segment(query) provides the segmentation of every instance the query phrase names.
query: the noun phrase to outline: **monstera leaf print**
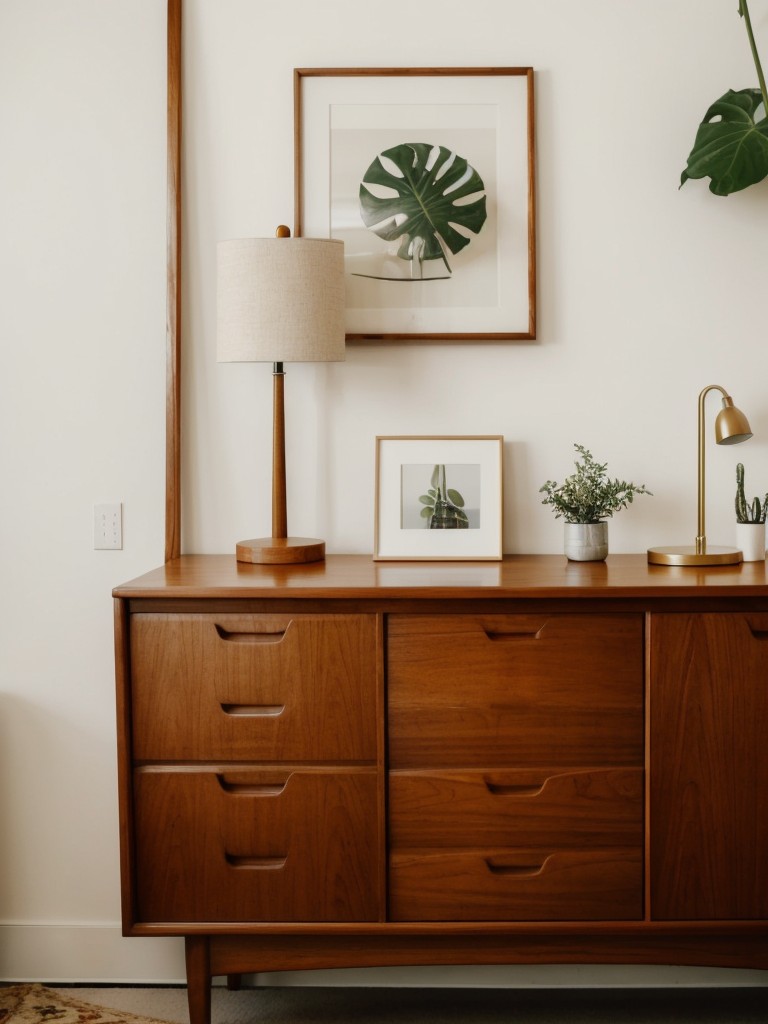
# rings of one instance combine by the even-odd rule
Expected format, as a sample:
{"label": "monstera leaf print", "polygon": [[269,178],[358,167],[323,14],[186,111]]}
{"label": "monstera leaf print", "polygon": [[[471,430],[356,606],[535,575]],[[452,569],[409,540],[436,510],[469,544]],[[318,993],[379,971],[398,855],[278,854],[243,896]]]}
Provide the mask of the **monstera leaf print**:
{"label": "monstera leaf print", "polygon": [[[456,227],[477,235],[486,220],[486,200],[483,180],[466,159],[444,147],[425,143],[403,143],[382,152],[365,171],[359,193],[361,216],[366,226],[385,241],[401,240],[397,256],[405,260],[443,260],[450,273],[447,252],[455,254],[469,244],[470,239]],[[396,192],[396,196],[382,197],[374,194],[366,185],[386,186]],[[398,171],[390,171],[381,160],[384,156]]]}

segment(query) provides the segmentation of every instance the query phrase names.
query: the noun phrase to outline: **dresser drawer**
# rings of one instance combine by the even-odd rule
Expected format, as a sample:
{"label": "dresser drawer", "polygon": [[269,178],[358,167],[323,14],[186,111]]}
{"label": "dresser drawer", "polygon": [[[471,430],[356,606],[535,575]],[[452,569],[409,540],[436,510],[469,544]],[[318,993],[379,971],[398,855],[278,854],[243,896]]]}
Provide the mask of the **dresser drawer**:
{"label": "dresser drawer", "polygon": [[372,760],[377,757],[376,722],[377,639],[375,615],[326,616],[135,614],[130,619],[130,644],[134,758],[142,760],[236,759],[259,760]]}
{"label": "dresser drawer", "polygon": [[137,902],[138,920],[146,922],[331,921],[375,920],[380,916],[378,879],[381,871],[376,774],[373,769],[321,770],[217,767],[209,768],[139,768],[134,773]]}
{"label": "dresser drawer", "polygon": [[390,858],[390,919],[398,921],[507,921],[634,920],[642,918],[643,910],[642,856],[640,847],[551,852],[547,849],[512,850],[507,848],[452,851],[412,851],[392,854]]}
{"label": "dresser drawer", "polygon": [[640,766],[643,762],[643,618],[639,614],[593,615],[528,615],[390,616],[388,627],[389,764],[394,768],[517,766],[521,767]]}
{"label": "dresser drawer", "polygon": [[396,849],[403,847],[550,846],[566,847],[570,845],[604,846],[641,845],[643,834],[643,769],[596,768],[565,771],[521,770],[487,771],[394,771],[389,775],[390,847]]}

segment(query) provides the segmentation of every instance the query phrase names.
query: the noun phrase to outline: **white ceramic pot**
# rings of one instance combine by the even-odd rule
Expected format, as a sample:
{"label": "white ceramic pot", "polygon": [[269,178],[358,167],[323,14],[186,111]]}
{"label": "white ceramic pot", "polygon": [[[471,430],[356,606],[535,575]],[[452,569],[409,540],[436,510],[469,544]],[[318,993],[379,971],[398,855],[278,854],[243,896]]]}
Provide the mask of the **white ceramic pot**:
{"label": "white ceramic pot", "polygon": [[574,561],[602,561],[608,556],[608,523],[604,521],[590,524],[564,523],[564,551],[567,558]]}
{"label": "white ceramic pot", "polygon": [[764,561],[766,556],[766,536],[765,523],[736,523],[736,544],[743,554],[743,561]]}

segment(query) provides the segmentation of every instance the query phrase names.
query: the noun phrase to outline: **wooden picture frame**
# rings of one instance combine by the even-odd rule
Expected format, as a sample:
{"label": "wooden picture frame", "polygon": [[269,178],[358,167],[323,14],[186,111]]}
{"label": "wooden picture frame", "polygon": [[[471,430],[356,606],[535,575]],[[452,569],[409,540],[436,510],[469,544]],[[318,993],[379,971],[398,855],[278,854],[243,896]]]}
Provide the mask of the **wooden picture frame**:
{"label": "wooden picture frame", "polygon": [[[500,560],[502,556],[502,471],[503,437],[499,435],[471,436],[380,436],[376,438],[376,474],[374,560]],[[444,525],[436,528],[435,519]]]}
{"label": "wooden picture frame", "polygon": [[[294,68],[295,235],[343,238],[347,271],[347,339],[533,340],[536,336],[536,277],[534,75],[531,67],[500,68]],[[433,204],[428,216],[419,215],[427,199]]]}

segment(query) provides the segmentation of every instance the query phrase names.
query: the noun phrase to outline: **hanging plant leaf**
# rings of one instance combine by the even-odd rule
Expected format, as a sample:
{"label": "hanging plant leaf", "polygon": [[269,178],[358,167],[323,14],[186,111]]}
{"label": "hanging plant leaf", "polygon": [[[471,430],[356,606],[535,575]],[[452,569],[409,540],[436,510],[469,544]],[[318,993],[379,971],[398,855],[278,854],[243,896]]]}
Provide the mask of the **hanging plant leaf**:
{"label": "hanging plant leaf", "polygon": [[[427,143],[404,143],[384,151],[371,164],[365,173],[359,191],[361,216],[366,226],[385,241],[401,240],[397,256],[405,260],[420,259],[429,260],[442,259],[450,272],[447,252],[455,254],[469,244],[470,238],[456,229],[455,225],[477,235],[487,218],[485,194],[467,202],[459,202],[485,190],[482,178],[466,159],[441,146],[437,147]],[[365,184],[386,186],[396,192],[397,196],[384,198],[373,194]],[[381,156],[394,163],[399,173],[393,173],[382,163]]]}
{"label": "hanging plant leaf", "polygon": [[762,90],[752,88],[738,91],[730,90],[709,108],[698,130],[693,148],[688,158],[687,166],[681,176],[681,187],[690,178],[711,177],[709,188],[712,193],[725,196],[763,180],[768,174],[768,117],[755,122],[755,113],[762,102]]}

